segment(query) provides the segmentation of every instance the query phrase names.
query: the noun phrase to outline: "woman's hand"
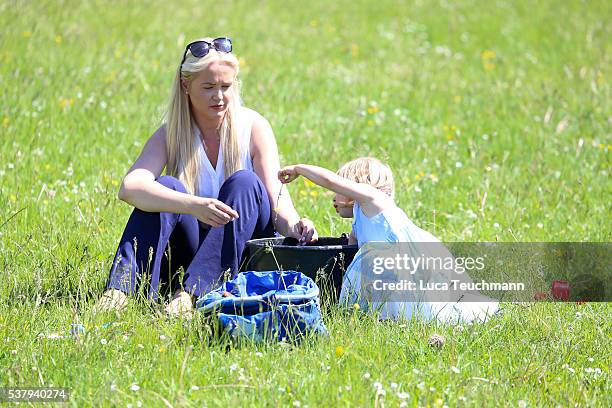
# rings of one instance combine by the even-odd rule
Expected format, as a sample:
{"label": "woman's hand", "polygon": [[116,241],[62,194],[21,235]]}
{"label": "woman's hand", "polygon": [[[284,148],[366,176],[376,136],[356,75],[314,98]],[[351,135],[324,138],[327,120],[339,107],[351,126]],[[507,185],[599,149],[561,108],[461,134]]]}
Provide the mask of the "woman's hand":
{"label": "woman's hand", "polygon": [[216,199],[199,197],[194,197],[197,199],[190,205],[190,213],[202,222],[213,227],[218,227],[226,224],[229,222],[239,218],[239,214],[226,204]]}
{"label": "woman's hand", "polygon": [[310,242],[314,242],[318,240],[318,234],[312,221],[306,218],[302,218],[295,224],[294,224],[291,230],[292,234],[291,234],[294,238],[298,239],[300,244],[303,245]]}
{"label": "woman's hand", "polygon": [[291,182],[301,175],[297,172],[297,166],[295,165],[291,165],[293,166],[287,166],[278,171],[278,179],[282,182],[280,183],[286,184]]}

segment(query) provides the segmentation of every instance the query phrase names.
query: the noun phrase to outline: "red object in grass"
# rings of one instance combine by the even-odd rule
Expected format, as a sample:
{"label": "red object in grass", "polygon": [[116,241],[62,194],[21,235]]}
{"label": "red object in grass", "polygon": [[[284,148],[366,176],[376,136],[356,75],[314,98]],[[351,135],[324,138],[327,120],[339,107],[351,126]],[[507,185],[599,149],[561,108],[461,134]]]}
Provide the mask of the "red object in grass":
{"label": "red object in grass", "polygon": [[548,298],[548,294],[544,292],[535,292],[533,296],[534,300],[539,301],[543,301],[547,299]]}
{"label": "red object in grass", "polygon": [[570,294],[569,284],[568,281],[554,280],[552,283],[552,294],[554,298],[558,300],[562,300],[566,301],[569,300]]}

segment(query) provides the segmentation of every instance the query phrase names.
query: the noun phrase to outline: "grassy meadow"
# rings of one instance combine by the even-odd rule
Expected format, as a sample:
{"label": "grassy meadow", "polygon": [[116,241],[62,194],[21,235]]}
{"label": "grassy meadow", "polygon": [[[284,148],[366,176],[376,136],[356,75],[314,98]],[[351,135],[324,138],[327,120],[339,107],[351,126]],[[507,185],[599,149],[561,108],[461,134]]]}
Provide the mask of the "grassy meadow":
{"label": "grassy meadow", "polygon": [[[70,388],[72,406],[214,406],[234,404],[264,406],[510,406],[611,406],[612,310],[608,303],[503,304],[503,314],[482,325],[447,326],[419,321],[380,323],[357,312],[338,311],[331,305],[323,306],[330,339],[314,339],[297,346],[286,344],[232,344],[212,339],[205,323],[168,320],[158,313],[162,306],[135,300],[122,315],[93,315],[91,308],[103,290],[114,252],[131,209],[115,197],[122,177],[152,132],[160,125],[173,76],[187,41],[207,35],[232,37],[235,54],[240,57],[243,103],[264,115],[274,128],[283,164],[302,162],[336,168],[349,159],[369,154],[387,161],[395,172],[398,203],[418,225],[446,241],[609,241],[611,236],[611,30],[612,12],[607,1],[487,1],[481,0],[433,1],[182,1],[0,1],[0,387],[51,386]],[[314,220],[321,236],[335,236],[350,229],[350,221],[337,219],[328,192],[300,181],[289,185],[298,212]],[[428,338],[436,332],[447,340],[441,349],[428,346]],[[67,333],[73,323],[83,324],[87,333],[76,338]]]}

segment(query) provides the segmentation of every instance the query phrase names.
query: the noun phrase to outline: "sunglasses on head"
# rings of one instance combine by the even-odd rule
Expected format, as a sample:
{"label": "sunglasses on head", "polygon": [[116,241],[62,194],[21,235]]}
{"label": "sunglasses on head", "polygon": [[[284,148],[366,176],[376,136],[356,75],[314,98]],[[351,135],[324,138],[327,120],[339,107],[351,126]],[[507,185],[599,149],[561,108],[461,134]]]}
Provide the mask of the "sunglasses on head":
{"label": "sunglasses on head", "polygon": [[211,48],[217,51],[221,52],[230,53],[232,50],[232,39],[225,37],[219,37],[221,38],[216,38],[210,42],[203,40],[199,40],[192,42],[187,45],[180,66],[184,63],[186,58],[187,52],[190,51],[193,56],[199,58],[206,56],[209,52]]}

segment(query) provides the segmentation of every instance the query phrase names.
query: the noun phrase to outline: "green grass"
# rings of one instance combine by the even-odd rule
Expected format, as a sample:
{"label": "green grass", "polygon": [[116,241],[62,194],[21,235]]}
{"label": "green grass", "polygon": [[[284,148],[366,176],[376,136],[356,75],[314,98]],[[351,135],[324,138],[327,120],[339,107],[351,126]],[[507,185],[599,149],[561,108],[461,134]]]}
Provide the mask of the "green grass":
{"label": "green grass", "polygon": [[[448,241],[610,241],[611,52],[610,6],[604,1],[500,1],[412,2],[380,0],[373,2],[200,2],[150,2],[129,6],[124,2],[1,2],[0,9],[0,268],[0,386],[70,386],[72,405],[164,405],[162,397],[175,406],[243,404],[270,405],[399,405],[398,391],[408,392],[407,406],[516,405],[611,406],[610,367],[611,310],[609,304],[538,304],[527,308],[505,303],[503,315],[483,325],[457,328],[415,322],[380,324],[368,318],[327,309],[325,320],[332,338],[295,346],[277,345],[232,345],[210,340],[202,323],[186,326],[157,317],[144,303],[135,302],[122,317],[93,316],[90,309],[101,290],[130,208],[116,199],[117,185],[146,140],[159,125],[174,71],[187,40],[208,34],[232,36],[236,54],[243,59],[242,79],[244,103],[268,117],[275,131],[284,164],[307,161],[332,168],[360,155],[374,155],[389,162],[396,174],[398,203],[417,224]],[[329,193],[298,183],[289,187],[299,212],[314,219],[321,235],[336,235],[351,228],[348,221],[335,218]],[[84,322],[88,333],[80,340],[39,338],[38,334],[64,333],[77,321]],[[433,331],[446,337],[445,347],[435,351],[426,344]],[[112,320],[121,323],[108,330],[100,327]],[[377,396],[376,381],[383,385],[386,394]]]}

